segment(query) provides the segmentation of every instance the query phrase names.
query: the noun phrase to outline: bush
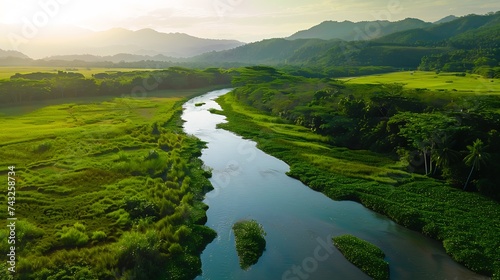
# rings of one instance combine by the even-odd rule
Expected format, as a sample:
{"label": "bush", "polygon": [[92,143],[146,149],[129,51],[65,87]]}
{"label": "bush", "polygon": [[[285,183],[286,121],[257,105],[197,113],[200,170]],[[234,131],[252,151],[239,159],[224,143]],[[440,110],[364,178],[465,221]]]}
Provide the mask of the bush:
{"label": "bush", "polygon": [[65,246],[72,247],[76,246],[77,247],[86,245],[88,243],[89,239],[88,234],[84,233],[85,229],[86,229],[84,225],[80,223],[75,223],[73,227],[69,228],[64,226],[60,234],[60,239],[63,245]]}
{"label": "bush", "polygon": [[33,152],[38,154],[43,153],[50,150],[52,147],[52,143],[50,142],[44,142],[33,148]]}
{"label": "bush", "polygon": [[43,236],[44,235],[44,231],[33,224],[25,220],[21,220],[16,223],[16,236],[17,240],[20,244],[24,244],[35,239]]}
{"label": "bush", "polygon": [[242,221],[238,222],[233,225],[234,235],[235,233],[236,249],[239,257],[240,267],[246,270],[252,265],[256,263],[265,250],[266,244],[264,237],[266,234],[262,226],[254,220],[248,221]]}
{"label": "bush", "polygon": [[92,234],[92,240],[99,241],[101,241],[105,240],[107,236],[105,232],[101,231],[94,231]]}
{"label": "bush", "polygon": [[156,279],[155,276],[161,275],[160,269],[164,260],[160,252],[161,241],[159,239],[157,231],[147,231],[146,233],[128,232],[124,234],[118,244],[119,252],[117,258],[119,267],[137,279]]}

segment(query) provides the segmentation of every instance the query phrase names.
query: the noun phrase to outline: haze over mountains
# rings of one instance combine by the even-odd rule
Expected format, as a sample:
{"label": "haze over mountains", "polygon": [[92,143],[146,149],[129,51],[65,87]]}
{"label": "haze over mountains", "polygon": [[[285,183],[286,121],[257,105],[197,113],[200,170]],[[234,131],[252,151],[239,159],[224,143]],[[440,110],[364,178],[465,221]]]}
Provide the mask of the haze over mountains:
{"label": "haze over mountains", "polygon": [[[269,39],[248,44],[232,40],[219,40],[203,39],[179,33],[163,33],[150,29],[134,31],[117,28],[102,32],[81,32],[73,36],[68,35],[66,42],[57,41],[51,42],[49,35],[22,46],[29,50],[36,48],[43,49],[46,53],[45,61],[65,61],[106,62],[116,63],[121,62],[153,61],[207,65],[250,64],[296,64],[335,65],[379,65],[399,67],[414,67],[419,64],[422,57],[450,50],[457,47],[459,43],[471,47],[478,44],[488,48],[498,48],[500,24],[500,12],[483,15],[470,15],[462,17],[448,16],[434,23],[426,22],[418,19],[410,18],[394,22],[385,21],[345,22],[325,21],[306,30],[299,31],[286,38]],[[10,51],[0,51],[0,65],[16,65],[28,63],[30,59],[22,53]],[[7,44],[0,41],[2,47]]]}
{"label": "haze over mountains", "polygon": [[[379,37],[372,40],[361,41],[360,38],[365,37],[369,39],[375,33],[368,33],[366,28],[361,29],[363,25],[355,25],[348,23],[325,22],[308,30],[294,34],[294,37],[306,37],[303,39],[290,40],[282,39],[271,39],[249,44],[225,51],[208,53],[195,57],[192,61],[203,61],[212,63],[233,62],[239,62],[249,64],[261,63],[266,64],[285,64],[326,66],[337,65],[343,66],[376,65],[399,67],[417,67],[420,63],[422,57],[450,51],[459,48],[469,49],[482,47],[492,49],[497,53],[500,40],[500,12],[488,15],[471,15],[438,24],[425,23],[418,20],[410,19],[404,20],[403,26],[410,26],[409,22],[428,27],[422,28],[413,28]],[[347,37],[353,34],[347,29],[331,30],[324,25],[334,25],[343,26],[347,24],[355,27],[360,35],[354,35],[351,40],[342,41],[338,39],[330,39],[333,33]],[[364,26],[374,26],[378,24],[380,33],[386,32],[380,22],[366,22]],[[394,28],[390,23],[385,27]]]}
{"label": "haze over mountains", "polygon": [[[55,30],[50,30],[44,33],[40,32],[40,35],[19,45],[19,50],[35,58],[41,58],[58,55],[78,55],[87,54],[97,56],[111,56],[122,53],[153,56],[159,55],[167,57],[188,57],[211,51],[218,51],[232,48],[243,45],[244,43],[234,40],[203,39],[180,33],[164,33],[158,32],[152,29],[143,29],[136,31],[132,31],[120,28],[115,28],[110,30],[99,32],[76,30],[72,34],[71,29],[62,31],[64,39],[60,39],[61,35],[61,31]],[[9,40],[9,34],[3,34],[0,30],[0,49],[8,49],[13,45]],[[19,36],[23,33],[19,32]]]}

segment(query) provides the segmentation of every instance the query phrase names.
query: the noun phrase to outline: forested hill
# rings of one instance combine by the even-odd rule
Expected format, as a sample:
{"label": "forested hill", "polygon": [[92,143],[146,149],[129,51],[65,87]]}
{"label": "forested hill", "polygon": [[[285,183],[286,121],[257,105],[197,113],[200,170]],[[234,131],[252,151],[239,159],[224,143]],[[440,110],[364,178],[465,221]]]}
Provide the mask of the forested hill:
{"label": "forested hill", "polygon": [[[436,25],[429,26],[429,27],[403,31],[393,33],[378,39],[373,40],[376,42],[388,44],[411,45],[427,46],[432,45],[447,45],[449,38],[453,43],[453,38],[464,34],[465,33],[472,34],[478,31],[497,27],[500,23],[500,14],[498,11],[497,13],[485,15],[471,15],[455,19],[455,20]],[[475,43],[481,43],[481,39]],[[497,31],[496,36],[500,36]]]}
{"label": "forested hill", "polygon": [[392,67],[442,71],[472,71],[488,77],[499,77],[500,49],[498,45],[500,41],[500,12],[483,15],[470,15],[427,27],[399,32],[376,39],[365,41],[354,41],[307,39],[288,40],[284,39],[273,39],[261,41],[225,51],[208,53],[192,58],[192,61],[217,64],[230,63],[260,64],[326,68],[336,66],[388,66]]}
{"label": "forested hill", "polygon": [[340,22],[334,21],[325,21],[318,25],[311,27],[310,29],[299,31],[287,38],[291,40],[300,39],[323,39],[327,40],[334,39],[341,39],[347,41],[367,40],[366,32],[367,28],[374,31],[369,33],[369,39],[372,39],[397,32],[413,29],[429,27],[433,25],[432,23],[422,21],[422,20],[411,18],[407,18],[400,21],[392,22],[385,20],[355,22],[347,21]]}
{"label": "forested hill", "polygon": [[290,40],[279,38],[274,39],[268,39],[238,47],[227,51],[216,52],[212,52],[197,56],[191,59],[193,61],[197,61],[214,63],[229,62],[235,62],[247,64],[263,63],[264,64],[284,64],[288,63],[290,59],[294,60],[295,55],[301,50],[308,50],[308,56],[313,53],[319,53],[324,52],[340,41],[336,40],[306,39]]}

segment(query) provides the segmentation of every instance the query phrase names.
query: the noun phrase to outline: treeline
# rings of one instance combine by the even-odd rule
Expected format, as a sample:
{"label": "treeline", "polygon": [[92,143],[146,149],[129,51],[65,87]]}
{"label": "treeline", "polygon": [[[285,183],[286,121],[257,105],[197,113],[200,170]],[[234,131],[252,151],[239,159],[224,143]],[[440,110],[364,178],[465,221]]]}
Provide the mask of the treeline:
{"label": "treeline", "polygon": [[210,68],[203,70],[197,70],[178,67],[171,67],[165,70],[149,71],[115,72],[94,74],[91,78],[86,78],[80,73],[65,72],[61,71],[54,73],[43,73],[15,74],[8,80],[0,81],[0,104],[25,104],[33,102],[58,98],[102,96],[143,96],[149,92],[157,90],[178,89],[190,89],[216,85],[231,84],[231,72],[215,68]]}
{"label": "treeline", "polygon": [[349,77],[370,75],[377,74],[388,73],[397,71],[401,68],[397,68],[389,66],[333,66],[325,67],[303,66],[299,67],[295,66],[287,65],[279,67],[279,69],[291,75],[304,77],[309,78],[332,78]]}
{"label": "treeline", "polygon": [[493,48],[495,49],[477,50],[454,50],[452,51],[423,57],[419,66],[419,70],[427,71],[462,72],[466,72],[478,74],[486,78],[500,78],[500,48]]}
{"label": "treeline", "polygon": [[500,101],[497,96],[487,95],[459,95],[440,92],[438,99],[434,92],[424,89],[404,89],[401,84],[372,85],[353,85],[330,79],[314,79],[288,75],[269,67],[248,67],[240,71],[240,75],[234,79],[238,87],[234,93],[237,99],[251,106],[280,117],[289,122],[307,127],[319,134],[328,136],[331,144],[356,149],[365,149],[382,153],[391,153],[405,162],[411,171],[446,180],[454,186],[471,191],[476,190],[495,199],[500,199],[500,180],[496,173],[500,168],[500,115],[497,110],[500,106]]}

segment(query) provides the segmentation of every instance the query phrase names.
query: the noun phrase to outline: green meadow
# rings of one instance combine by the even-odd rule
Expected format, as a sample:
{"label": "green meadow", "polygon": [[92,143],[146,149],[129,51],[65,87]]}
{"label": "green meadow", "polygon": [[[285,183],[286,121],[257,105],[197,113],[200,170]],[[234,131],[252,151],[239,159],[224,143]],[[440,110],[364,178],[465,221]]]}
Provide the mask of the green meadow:
{"label": "green meadow", "polygon": [[[86,78],[91,78],[93,74],[102,73],[130,72],[135,71],[148,71],[148,69],[144,69],[124,68],[107,68],[93,67],[89,68],[85,67],[61,67],[39,66],[0,66],[0,80],[4,79],[8,79],[17,73],[24,74],[39,72],[48,73],[56,73],[59,71],[72,72],[79,73],[83,74]],[[156,69],[149,69],[150,70],[158,70]]]}
{"label": "green meadow", "polygon": [[488,79],[475,74],[470,74],[456,73],[439,73],[424,71],[402,71],[383,74],[378,74],[366,76],[350,78],[342,78],[341,80],[351,84],[376,84],[401,83],[410,88],[415,88],[437,90],[442,90],[464,92],[474,92],[480,94],[500,94],[500,79]]}
{"label": "green meadow", "polygon": [[[254,125],[256,129],[252,132],[251,130],[245,130],[244,136],[263,141],[267,141],[274,136],[277,138],[273,141],[279,142],[282,146],[290,145],[297,148],[301,153],[297,155],[306,162],[312,163],[316,166],[333,173],[340,174],[353,178],[372,180],[378,182],[391,184],[396,183],[398,178],[410,177],[404,170],[402,164],[392,157],[364,150],[352,150],[342,147],[336,147],[328,144],[328,137],[313,133],[308,129],[302,126],[284,123],[279,117],[270,116],[253,108],[240,103],[234,98],[234,95],[228,94],[218,100],[231,107],[226,107],[224,112],[217,112],[226,115],[235,112],[246,121]],[[233,125],[229,123],[220,126],[233,129]],[[235,120],[234,126],[238,125]]]}
{"label": "green meadow", "polygon": [[[182,103],[189,97],[203,92],[207,89],[194,90],[153,92],[146,98],[86,98],[70,101],[52,100],[44,106],[0,108],[2,127],[0,138],[0,175],[6,179],[9,166],[15,166],[16,193],[15,206],[17,248],[16,278],[21,279],[153,279],[182,279],[193,278],[201,272],[200,252],[215,236],[215,232],[204,226],[206,206],[200,202],[211,186],[207,179],[210,174],[202,169],[202,163],[198,158],[204,143],[182,132],[180,116]],[[7,252],[10,246],[7,242],[8,231],[2,228],[0,235],[2,252]],[[7,211],[1,211],[0,218],[7,219]],[[7,269],[4,261],[0,267],[3,274]],[[1,194],[3,202],[7,200],[5,192]]]}

